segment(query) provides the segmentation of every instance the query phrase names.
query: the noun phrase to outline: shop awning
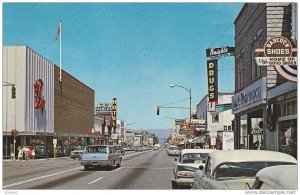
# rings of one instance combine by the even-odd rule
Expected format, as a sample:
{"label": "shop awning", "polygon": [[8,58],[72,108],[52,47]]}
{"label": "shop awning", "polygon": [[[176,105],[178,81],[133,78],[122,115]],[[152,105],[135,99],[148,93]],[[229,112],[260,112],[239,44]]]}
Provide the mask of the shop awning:
{"label": "shop awning", "polygon": [[216,111],[214,112],[210,112],[211,115],[220,113],[221,112],[232,109],[232,104],[231,103],[229,104],[221,104],[216,106]]}

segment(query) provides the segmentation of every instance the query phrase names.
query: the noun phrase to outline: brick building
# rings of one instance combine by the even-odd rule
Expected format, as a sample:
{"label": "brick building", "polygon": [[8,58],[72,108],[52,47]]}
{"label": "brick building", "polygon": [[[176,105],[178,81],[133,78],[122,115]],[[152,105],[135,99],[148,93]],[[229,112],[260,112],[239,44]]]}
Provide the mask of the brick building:
{"label": "brick building", "polygon": [[[14,143],[11,131],[15,128],[18,132],[15,147],[26,145],[25,146],[37,147],[37,157],[40,152],[44,154],[46,150],[53,154],[53,139],[57,139],[57,151],[66,151],[71,149],[74,145],[85,144],[89,141],[89,136],[86,132],[94,127],[94,98],[95,94],[94,90],[90,88],[66,72],[62,70],[62,84],[59,83],[59,68],[39,54],[26,46],[3,46],[3,86],[3,118],[2,128],[3,136],[3,157],[9,156],[14,149]],[[12,84],[16,89],[16,97],[12,99]]]}
{"label": "brick building", "polygon": [[[280,102],[276,101],[280,96],[297,91],[297,83],[288,81],[284,78],[275,70],[274,66],[256,66],[255,57],[262,55],[255,52],[255,49],[263,48],[266,41],[273,36],[283,36],[289,39],[295,49],[297,46],[297,25],[297,4],[293,3],[246,3],[241,10],[234,23],[235,25],[235,94],[233,97],[233,112],[235,115],[235,148],[254,149],[264,149],[284,152],[287,145],[287,138],[293,138],[296,142],[297,134],[296,130],[297,122],[297,110],[295,108],[297,103],[297,99],[296,95],[293,96]],[[288,67],[292,71],[297,71],[295,67]],[[283,137],[288,134],[289,137]],[[288,129],[289,133],[286,133]]]}

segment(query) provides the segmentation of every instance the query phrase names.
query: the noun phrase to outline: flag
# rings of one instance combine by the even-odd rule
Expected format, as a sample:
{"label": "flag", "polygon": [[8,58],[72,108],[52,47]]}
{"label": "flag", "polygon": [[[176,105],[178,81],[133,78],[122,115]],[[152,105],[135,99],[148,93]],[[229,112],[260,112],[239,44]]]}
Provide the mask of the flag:
{"label": "flag", "polygon": [[56,41],[60,33],[60,27],[59,25],[57,32],[57,34],[55,40]]}

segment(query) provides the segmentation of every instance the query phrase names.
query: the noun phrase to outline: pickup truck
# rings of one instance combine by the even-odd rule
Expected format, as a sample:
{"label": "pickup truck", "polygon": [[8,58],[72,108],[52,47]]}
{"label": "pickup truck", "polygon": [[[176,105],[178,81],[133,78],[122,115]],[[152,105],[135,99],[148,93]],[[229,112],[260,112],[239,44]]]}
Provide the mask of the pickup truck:
{"label": "pickup truck", "polygon": [[88,145],[80,156],[79,160],[81,165],[85,167],[83,168],[86,170],[93,166],[94,167],[99,166],[103,166],[108,167],[112,170],[113,170],[115,166],[121,167],[122,155],[118,149],[114,146],[110,145]]}

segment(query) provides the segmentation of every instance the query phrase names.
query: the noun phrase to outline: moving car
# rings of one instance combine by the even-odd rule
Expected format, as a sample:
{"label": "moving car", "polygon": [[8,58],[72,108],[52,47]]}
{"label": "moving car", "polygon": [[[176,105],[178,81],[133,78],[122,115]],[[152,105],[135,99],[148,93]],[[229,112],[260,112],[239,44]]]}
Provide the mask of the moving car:
{"label": "moving car", "polygon": [[136,146],[135,148],[135,152],[144,151],[145,151],[145,148],[141,146]]}
{"label": "moving car", "polygon": [[194,179],[194,172],[197,171],[200,165],[204,165],[206,157],[208,156],[208,154],[217,150],[209,149],[184,149],[180,151],[180,153],[179,158],[174,160],[174,165],[173,169],[174,179],[171,181],[173,190],[174,189],[178,189],[179,188],[186,187],[190,188],[192,186]]}
{"label": "moving car", "polygon": [[159,147],[155,145],[153,148],[153,150],[159,150],[160,148]]}
{"label": "moving car", "polygon": [[265,168],[259,171],[256,175],[256,179],[251,189],[270,190],[297,190],[298,188],[298,174],[297,176],[298,166],[296,165],[282,165],[278,166],[274,166]]}
{"label": "moving car", "polygon": [[84,151],[84,147],[80,147],[76,149],[72,151],[71,150],[71,154],[70,157],[74,159],[76,158],[80,158],[79,157]]}
{"label": "moving car", "polygon": [[167,149],[168,156],[179,156],[180,152],[180,150],[178,146],[172,145]]}
{"label": "moving car", "polygon": [[80,164],[87,170],[88,169],[92,166],[104,166],[109,167],[112,171],[116,165],[119,167],[121,166],[122,156],[122,155],[114,146],[110,145],[91,145],[86,147],[84,151],[81,155],[79,159],[80,160]]}
{"label": "moving car", "polygon": [[216,151],[209,154],[206,160],[205,167],[201,165],[195,173],[194,178],[194,182],[192,187],[195,189],[216,189],[245,190],[247,185],[252,186],[254,182],[256,173],[262,169],[267,167],[279,165],[293,165],[297,164],[297,160],[290,155],[284,153],[272,151],[260,150],[224,150],[222,151]]}

